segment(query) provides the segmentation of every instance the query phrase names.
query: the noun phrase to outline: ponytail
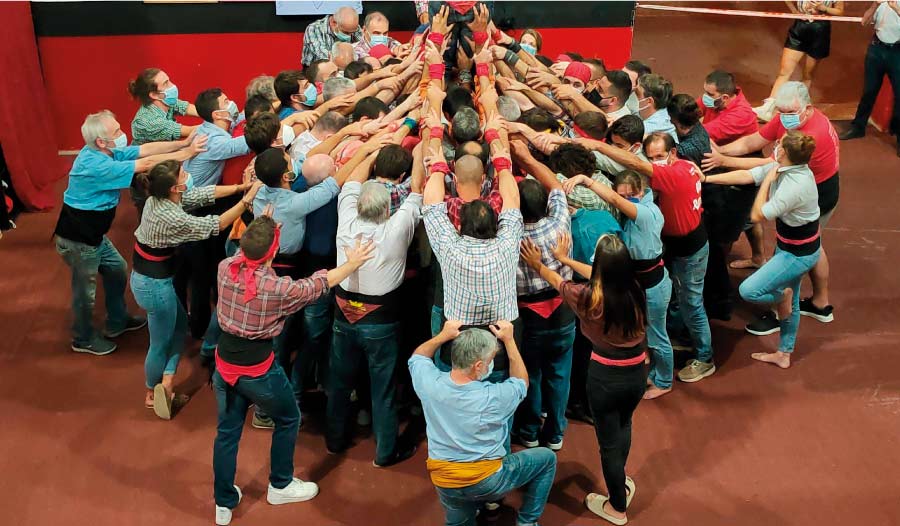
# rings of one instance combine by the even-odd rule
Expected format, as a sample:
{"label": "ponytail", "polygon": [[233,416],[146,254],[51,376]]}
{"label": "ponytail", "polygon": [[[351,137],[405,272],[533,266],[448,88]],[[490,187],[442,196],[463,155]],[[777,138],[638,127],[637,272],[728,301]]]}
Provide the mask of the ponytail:
{"label": "ponytail", "polygon": [[155,81],[156,76],[161,70],[157,68],[145,68],[134,80],[130,80],[127,88],[130,95],[144,106],[152,104],[153,100],[150,96],[150,93],[158,91],[158,87]]}
{"label": "ponytail", "polygon": [[173,186],[177,184],[178,176],[181,164],[179,161],[171,160],[167,160],[159,163],[151,169],[149,173],[136,175],[138,183],[150,197],[155,197],[161,199],[167,199]]}

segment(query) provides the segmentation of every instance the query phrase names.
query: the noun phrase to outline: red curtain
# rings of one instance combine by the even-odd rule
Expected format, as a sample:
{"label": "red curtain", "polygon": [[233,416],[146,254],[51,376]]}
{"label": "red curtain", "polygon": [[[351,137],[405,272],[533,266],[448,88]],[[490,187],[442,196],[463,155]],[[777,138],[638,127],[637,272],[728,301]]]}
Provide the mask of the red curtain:
{"label": "red curtain", "polygon": [[0,2],[0,18],[3,22],[3,28],[0,32],[0,143],[10,173],[14,191],[26,207],[31,210],[48,210],[56,204],[53,183],[65,175],[58,153],[55,136],[52,127],[54,121],[43,79],[29,2]]}

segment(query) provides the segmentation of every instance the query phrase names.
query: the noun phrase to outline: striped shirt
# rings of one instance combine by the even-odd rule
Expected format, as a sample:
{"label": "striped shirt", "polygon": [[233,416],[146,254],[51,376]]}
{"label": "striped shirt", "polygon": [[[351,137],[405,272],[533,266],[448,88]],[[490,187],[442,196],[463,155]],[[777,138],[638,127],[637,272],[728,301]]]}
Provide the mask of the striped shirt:
{"label": "striped shirt", "polygon": [[[331,15],[327,16],[308,25],[303,34],[302,63],[305,67],[317,60],[329,60],[331,56],[331,50],[334,43],[339,42],[336,36],[332,31],[330,25]],[[356,31],[351,35],[351,43],[359,42],[362,38],[362,30],[359,26]]]}
{"label": "striped shirt", "polygon": [[[524,231],[525,237],[531,240],[541,251],[542,263],[553,271],[559,273],[565,281],[572,279],[572,269],[558,261],[552,254],[552,248],[556,246],[560,234],[571,233],[571,221],[565,195],[562,190],[554,189],[549,193],[547,208],[547,215],[535,223],[524,224]],[[534,294],[551,288],[550,284],[540,277],[539,273],[533,269],[524,261],[520,260],[516,274],[517,296]]]}
{"label": "striped shirt", "polygon": [[[604,210],[609,212],[617,219],[619,214],[618,210],[612,207],[597,194],[584,185],[576,185],[571,192],[566,195],[569,205],[575,208],[580,208],[590,210]],[[612,182],[599,171],[591,175],[591,179],[612,188]],[[568,179],[565,175],[557,174],[557,178],[560,183],[564,182]]]}
{"label": "striped shirt", "polygon": [[186,115],[189,103],[183,100],[179,100],[165,112],[155,104],[143,105],[138,109],[132,122],[132,134],[133,144],[138,145],[151,142],[176,140],[181,138],[181,124],[175,121],[175,115]]}
{"label": "striped shirt", "polygon": [[516,271],[519,260],[519,245],[525,232],[520,209],[507,209],[499,215],[499,227],[495,238],[482,240],[459,235],[447,215],[447,203],[427,205],[423,208],[425,228],[434,253],[440,263],[444,285],[444,311],[447,319],[460,321],[466,325],[486,325],[502,320],[515,320],[518,316],[516,289]]}
{"label": "striped shirt", "polygon": [[209,205],[215,201],[214,197],[215,187],[209,186],[191,189],[183,193],[181,203],[176,203],[166,198],[161,199],[154,197],[148,198],[144,206],[140,224],[135,232],[135,237],[141,244],[156,248],[165,248],[178,246],[187,242],[206,239],[219,233],[219,215],[213,215],[198,217],[190,215],[187,211]]}

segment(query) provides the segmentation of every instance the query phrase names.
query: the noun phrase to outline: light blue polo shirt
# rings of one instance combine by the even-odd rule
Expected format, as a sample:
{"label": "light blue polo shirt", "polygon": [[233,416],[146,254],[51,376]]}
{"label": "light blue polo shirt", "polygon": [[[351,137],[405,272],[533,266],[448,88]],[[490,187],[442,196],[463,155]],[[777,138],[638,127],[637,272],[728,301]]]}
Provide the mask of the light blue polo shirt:
{"label": "light blue polo shirt", "polygon": [[87,146],[83,147],[76,158],[70,171],[68,186],[64,194],[64,203],[79,210],[94,211],[108,210],[119,205],[120,190],[130,187],[135,171],[135,160],[139,158],[140,147],[132,145],[121,148],[113,148],[111,156]]}
{"label": "light blue polo shirt", "polygon": [[183,163],[184,169],[191,174],[195,187],[216,185],[220,183],[225,162],[229,159],[247,154],[250,150],[243,136],[233,138],[228,132],[209,122],[203,122],[196,131],[198,135],[206,135],[208,139],[207,150],[188,160]]}
{"label": "light blue polo shirt", "polygon": [[654,132],[660,131],[667,133],[672,136],[677,145],[679,141],[674,125],[672,123],[667,109],[664,108],[657,111],[644,120],[644,131],[645,137]]}
{"label": "light blue polo shirt", "polygon": [[639,260],[647,260],[654,259],[662,254],[663,246],[660,236],[664,222],[663,213],[653,201],[653,193],[648,188],[640,202],[636,203],[637,215],[634,220],[625,218],[622,238],[632,258]]}
{"label": "light blue polo shirt", "polygon": [[306,216],[323,207],[336,198],[340,190],[334,178],[329,177],[320,183],[315,185],[302,193],[298,193],[292,190],[265,186],[261,187],[254,199],[253,206],[254,215],[259,217],[268,203],[274,206],[273,219],[282,225],[279,250],[282,255],[294,254],[300,251],[304,241],[306,230]]}
{"label": "light blue polo shirt", "polygon": [[421,400],[427,427],[428,455],[431,459],[458,462],[468,462],[503,458],[506,454],[505,444],[510,432],[510,418],[527,393],[525,381],[512,377],[500,383],[475,381],[459,386],[451,380],[450,373],[439,371],[432,360],[421,355],[415,354],[407,361],[415,391]]}
{"label": "light blue polo shirt", "polygon": [[598,239],[605,234],[610,233],[621,235],[622,229],[610,212],[603,210],[596,210],[578,209],[571,217],[572,249],[573,259],[592,266]]}

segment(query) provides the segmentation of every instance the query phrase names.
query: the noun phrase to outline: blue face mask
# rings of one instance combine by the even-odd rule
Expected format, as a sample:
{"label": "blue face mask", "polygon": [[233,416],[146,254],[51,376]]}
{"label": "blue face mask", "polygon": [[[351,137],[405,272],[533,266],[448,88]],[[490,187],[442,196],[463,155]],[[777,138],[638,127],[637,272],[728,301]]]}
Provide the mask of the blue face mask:
{"label": "blue face mask", "polygon": [[194,187],[194,181],[192,176],[188,171],[186,182],[185,181],[186,190],[192,190]]}
{"label": "blue face mask", "polygon": [[164,103],[169,106],[173,106],[177,103],[178,99],[179,92],[177,86],[173,84],[173,85],[163,91],[165,97],[163,100]]}
{"label": "blue face mask", "polygon": [[128,144],[127,136],[123,133],[122,135],[113,140],[114,146],[116,148],[124,148],[129,145]]}
{"label": "blue face mask", "polygon": [[640,203],[640,198],[634,196],[630,196],[632,197],[625,198],[629,201],[636,204]]}
{"label": "blue face mask", "polygon": [[389,42],[388,36],[384,35],[372,35],[370,38],[370,44],[373,46],[379,45],[383,45],[388,46]]}
{"label": "blue face mask", "polygon": [[479,381],[483,381],[487,380],[492,373],[494,369],[494,364],[493,359],[490,364],[488,366],[487,370],[479,379]]}
{"label": "blue face mask", "polygon": [[537,51],[536,47],[533,46],[529,44],[520,44],[521,49],[525,51],[529,54],[531,55],[535,55]]}
{"label": "blue face mask", "polygon": [[335,31],[335,36],[339,41],[344,42],[350,42],[351,38],[351,36],[344,33],[340,31]]}
{"label": "blue face mask", "polygon": [[716,108],[716,103],[719,99],[714,98],[705,92],[702,96],[702,102],[705,107],[710,108]]}
{"label": "blue face mask", "polygon": [[311,107],[315,105],[317,99],[318,93],[317,89],[314,84],[309,84],[307,88],[304,90],[304,94],[305,100],[304,104]]}
{"label": "blue face mask", "polygon": [[783,127],[788,130],[791,130],[799,127],[801,119],[799,113],[795,114],[790,114],[780,113],[780,121]]}

